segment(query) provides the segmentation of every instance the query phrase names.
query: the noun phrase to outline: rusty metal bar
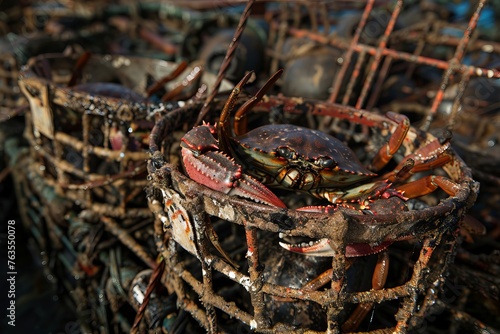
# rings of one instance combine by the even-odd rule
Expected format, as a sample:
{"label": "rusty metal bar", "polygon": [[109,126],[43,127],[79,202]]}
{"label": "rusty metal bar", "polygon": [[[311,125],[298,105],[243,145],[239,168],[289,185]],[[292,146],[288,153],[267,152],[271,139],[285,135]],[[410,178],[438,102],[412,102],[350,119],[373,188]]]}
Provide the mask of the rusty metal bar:
{"label": "rusty metal bar", "polygon": [[458,85],[458,88],[457,93],[454,99],[451,112],[448,119],[449,119],[447,123],[447,128],[450,132],[454,129],[459,111],[459,110],[462,106],[462,98],[468,83],[470,79],[470,73],[464,73],[461,75],[461,79]]}
{"label": "rusty metal bar", "polygon": [[352,75],[347,85],[346,91],[343,98],[342,103],[343,105],[347,105],[349,102],[350,97],[351,99],[351,94],[353,93],[356,82],[361,73],[363,64],[364,65],[366,54],[365,52],[360,52],[359,55],[352,73]]}
{"label": "rusty metal bar", "polygon": [[253,311],[254,313],[254,320],[257,324],[253,327],[261,328],[265,328],[267,325],[266,317],[264,307],[264,302],[262,288],[263,283],[262,276],[262,267],[260,263],[259,254],[257,229],[245,226],[248,251],[247,252],[247,259],[249,267],[249,274],[250,282],[249,291],[251,298],[252,304],[254,307]]}
{"label": "rusty metal bar", "polygon": [[376,103],[381,91],[382,91],[383,84],[387,76],[389,70],[392,63],[392,57],[388,56],[384,59],[384,62],[380,71],[376,82],[373,86],[373,91],[367,104],[366,107],[367,110],[372,110]]}
{"label": "rusty metal bar", "polygon": [[403,0],[398,0],[394,9],[392,13],[391,18],[381,39],[377,48],[377,52],[375,53],[374,58],[369,69],[367,77],[365,81],[357,102],[356,101],[355,107],[359,109],[363,107],[364,101],[367,95],[377,71],[378,66],[383,56],[382,52],[386,48],[389,37],[394,28],[395,24],[400,12],[403,5]]}
{"label": "rusty metal bar", "polygon": [[[386,48],[385,48],[380,51],[383,56],[390,56],[395,60],[403,60],[412,63],[419,63],[419,64],[432,66],[441,69],[447,70],[450,66],[449,62],[433,58],[421,56],[417,56],[408,53]],[[346,41],[342,41],[340,38],[336,39],[327,38],[323,36],[304,30],[293,28],[289,28],[288,32],[293,36],[299,38],[303,38],[305,37],[325,45],[331,45],[345,49],[349,47]],[[496,79],[500,78],[500,70],[494,69],[489,69],[478,67],[463,65],[459,65],[455,70],[461,73],[466,72],[479,77],[496,78]],[[352,48],[357,52],[364,51],[370,55],[374,55],[378,52],[376,47],[363,44],[357,44]]]}
{"label": "rusty metal bar", "polygon": [[412,288],[411,292],[408,297],[405,297],[402,304],[395,316],[397,323],[395,331],[400,332],[407,328],[416,308],[419,293],[420,293],[421,286],[426,286],[423,283],[428,265],[435,250],[441,239],[441,235],[436,235],[433,237],[427,238],[424,242],[419,258],[414,266],[412,278],[410,280]]}
{"label": "rusty metal bar", "polygon": [[[334,80],[331,94],[328,100],[330,102],[335,102],[339,93],[341,85],[349,67],[351,62],[352,56],[355,50],[355,46],[358,45],[359,39],[374,5],[375,0],[369,0],[367,3],[361,18],[360,22],[357,27],[354,35],[347,49],[347,52],[343,58],[342,66],[337,76]],[[296,29],[292,28],[289,29],[289,33],[298,37],[299,31]],[[324,37],[320,40],[325,41],[330,40],[326,37]],[[304,34],[304,38],[307,34]]]}
{"label": "rusty metal bar", "polygon": [[142,246],[137,243],[137,241],[128,234],[127,231],[120,227],[116,221],[110,217],[102,216],[101,219],[105,226],[108,231],[114,235],[127,247],[131,250],[149,267],[153,269],[157,266],[156,262],[150,256],[143,248]]}
{"label": "rusty metal bar", "polygon": [[197,119],[196,124],[200,124],[205,117],[209,110],[210,106],[214,99],[217,93],[228,69],[232,59],[239,44],[240,39],[245,29],[246,24],[251,12],[255,0],[248,0],[246,7],[241,16],[239,21],[238,26],[235,32],[224,59],[219,70],[216,81],[210,93],[207,97],[203,106],[199,114]]}
{"label": "rusty metal bar", "polygon": [[[485,4],[486,0],[480,0],[470,20],[467,28],[464,33],[464,34],[456,48],[453,58],[449,60],[447,68],[434,100],[424,121],[421,128],[427,131],[428,130],[438,108],[442,101],[446,89],[453,74],[461,64],[461,61],[464,55],[472,33],[476,29],[480,14]],[[500,71],[496,70],[497,71],[499,75]],[[471,73],[467,71],[465,73]]]}

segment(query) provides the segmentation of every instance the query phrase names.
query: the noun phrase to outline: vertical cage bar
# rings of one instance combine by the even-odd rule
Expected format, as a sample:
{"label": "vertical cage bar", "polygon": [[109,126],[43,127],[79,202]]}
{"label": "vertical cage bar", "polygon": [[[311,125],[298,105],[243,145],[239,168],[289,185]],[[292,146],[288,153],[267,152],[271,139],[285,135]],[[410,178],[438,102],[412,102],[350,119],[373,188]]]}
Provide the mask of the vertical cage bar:
{"label": "vertical cage bar", "polygon": [[245,232],[247,244],[247,254],[246,254],[249,267],[250,286],[249,290],[253,307],[254,319],[258,328],[264,328],[268,327],[268,323],[267,318],[264,314],[264,296],[262,290],[261,292],[263,282],[262,277],[262,268],[260,264],[257,231],[255,228],[250,227],[245,224]]}
{"label": "vertical cage bar", "polygon": [[339,93],[341,86],[348,69],[351,62],[352,57],[355,50],[354,46],[359,42],[359,39],[374,5],[375,0],[369,0],[366,5],[360,21],[357,27],[354,35],[348,48],[347,52],[343,58],[343,62],[338,74],[334,80],[333,85],[330,96],[328,100],[330,102],[335,102]]}
{"label": "vertical cage bar", "polygon": [[466,49],[469,43],[472,34],[476,27],[482,10],[486,1],[487,0],[480,0],[471,18],[463,36],[457,46],[453,58],[449,60],[447,70],[443,76],[439,89],[427,114],[421,127],[423,130],[428,131],[431,123],[441,103],[444,96],[444,93],[449,84],[450,79],[460,65]]}
{"label": "vertical cage bar", "polygon": [[398,0],[392,13],[391,18],[381,39],[378,45],[374,58],[368,71],[368,74],[364,84],[357,102],[356,103],[355,108],[362,108],[366,97],[372,85],[372,81],[376,74],[378,66],[383,56],[383,50],[386,48],[388,39],[394,28],[397,19],[402,8],[403,2],[402,0]]}

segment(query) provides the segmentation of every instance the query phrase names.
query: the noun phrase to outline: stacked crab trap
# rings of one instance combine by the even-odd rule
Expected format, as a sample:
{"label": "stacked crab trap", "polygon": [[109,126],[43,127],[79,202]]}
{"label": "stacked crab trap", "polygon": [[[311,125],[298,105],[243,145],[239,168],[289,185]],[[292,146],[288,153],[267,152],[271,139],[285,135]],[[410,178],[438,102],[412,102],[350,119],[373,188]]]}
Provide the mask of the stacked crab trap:
{"label": "stacked crab trap", "polygon": [[[21,205],[31,208],[23,213],[23,219],[45,257],[44,262],[51,277],[62,280],[60,286],[69,293],[71,306],[76,312],[83,328],[91,333],[101,325],[117,326],[127,333],[134,322],[129,319],[141,304],[152,269],[156,267],[154,243],[151,226],[153,216],[147,205],[144,189],[147,183],[146,176],[147,147],[149,134],[154,124],[154,117],[179,106],[178,97],[195,93],[200,85],[210,86],[215,79],[213,75],[200,72],[199,66],[138,57],[84,54],[80,56],[65,56],[61,54],[45,54],[32,58],[22,72],[19,84],[30,105],[25,115],[26,121],[25,135],[30,149],[16,158],[16,164],[23,166],[22,172],[14,172]],[[150,327],[161,321],[161,316],[170,303],[152,302],[139,319],[145,318]],[[99,295],[106,293],[107,303],[99,306]]]}
{"label": "stacked crab trap", "polygon": [[[269,13],[270,75],[283,66],[283,78],[246,87],[243,80],[229,97],[215,96],[209,114],[201,103],[193,102],[157,120],[150,139],[151,157],[149,161],[149,205],[154,213],[156,242],[166,266],[161,283],[176,296],[179,307],[189,312],[208,333],[244,331],[263,333],[407,332],[425,330],[430,315],[442,312],[448,306],[439,301],[454,258],[465,213],[475,202],[479,187],[470,170],[450,145],[450,132],[459,120],[464,95],[471,80],[497,80],[500,74],[489,62],[477,61],[477,57],[495,59],[498,43],[478,40],[474,34],[484,1],[474,8],[468,24],[454,25],[439,20],[439,6],[417,5],[405,11],[401,0],[379,9],[370,0],[359,14],[337,23],[339,28],[332,35],[328,4],[281,4]],[[453,328],[489,328],[482,321],[455,312]],[[371,176],[357,179],[363,166],[371,166]],[[283,95],[273,95],[269,88],[274,81]],[[399,114],[409,114],[413,126]],[[248,181],[247,173],[263,183]],[[241,93],[262,88],[256,95]],[[470,223],[467,227],[480,232],[481,228]],[[371,187],[386,181],[382,189]],[[342,140],[338,144],[329,135]]]}

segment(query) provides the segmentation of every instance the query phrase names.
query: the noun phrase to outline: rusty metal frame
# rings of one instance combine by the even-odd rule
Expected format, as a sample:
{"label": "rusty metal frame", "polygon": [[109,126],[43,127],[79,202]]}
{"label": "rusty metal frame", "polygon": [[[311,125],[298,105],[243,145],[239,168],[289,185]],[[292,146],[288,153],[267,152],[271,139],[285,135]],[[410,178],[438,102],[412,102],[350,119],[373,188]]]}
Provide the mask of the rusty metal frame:
{"label": "rusty metal frame", "polygon": [[[399,31],[394,31],[394,26],[404,4],[403,0],[396,1],[392,9],[387,9],[390,16],[383,35],[379,38],[377,45],[371,45],[360,42],[360,38],[366,26],[367,20],[377,7],[374,0],[370,0],[366,4],[360,21],[352,38],[347,40],[334,34],[321,33],[308,28],[301,27],[296,23],[290,22],[291,13],[297,11],[297,7],[306,5],[302,3],[298,5],[293,3],[284,5],[279,16],[271,21],[271,27],[270,38],[275,38],[269,42],[270,47],[267,51],[270,56],[274,58],[273,63],[277,64],[277,58],[285,37],[306,38],[319,44],[333,46],[345,51],[341,61],[342,65],[337,76],[333,80],[329,101],[341,103],[347,105],[351,99],[356,98],[353,90],[354,84],[359,80],[363,83],[353,107],[371,110],[374,106],[379,94],[379,88],[386,78],[393,61],[400,60],[413,65],[425,65],[444,71],[440,84],[436,88],[435,96],[430,106],[421,106],[422,111],[427,116],[420,128],[428,130],[443,99],[445,91],[455,79],[459,77],[459,89],[454,99],[453,108],[448,124],[449,129],[453,128],[460,104],[462,95],[471,78],[480,77],[491,79],[500,79],[500,70],[493,68],[486,68],[463,64],[463,58],[467,51],[474,50],[481,50],[485,52],[500,52],[500,43],[478,40],[472,37],[478,22],[479,16],[487,1],[483,0],[479,1],[467,26],[460,27],[464,32],[462,38],[457,38],[439,35],[438,27],[456,26],[432,17],[425,21]],[[444,60],[422,55],[425,45],[445,45],[456,48],[451,59]],[[394,46],[403,41],[411,41],[417,43],[413,53],[398,50]],[[362,78],[359,69],[360,63],[369,63],[370,69],[366,77]],[[355,53],[358,56],[355,69],[347,80],[346,75],[353,62]],[[340,89],[341,85],[349,85],[344,95],[340,97]],[[321,12],[313,11],[310,16],[321,20]],[[321,24],[330,24],[324,19]],[[326,126],[330,120],[325,119]]]}
{"label": "rusty metal frame", "polygon": [[27,104],[27,102],[20,91],[17,82],[19,74],[20,65],[17,59],[12,53],[6,51],[0,52],[0,122],[7,120],[15,116],[23,106]]}
{"label": "rusty metal frame", "polygon": [[[165,111],[166,105],[137,102],[101,96],[94,96],[68,88],[35,73],[36,66],[45,67],[48,59],[57,59],[62,55],[43,55],[29,60],[27,71],[23,71],[20,83],[21,89],[30,101],[31,109],[26,115],[26,124],[25,135],[31,145],[31,152],[41,166],[40,172],[52,186],[67,197],[96,212],[114,217],[145,217],[152,216],[144,200],[143,207],[129,207],[127,198],[133,193],[143,197],[143,189],[146,184],[146,161],[148,154],[142,151],[135,152],[127,150],[125,142],[121,150],[114,150],[105,143],[110,134],[110,121],[123,122],[152,119],[155,113]],[[112,175],[103,174],[90,168],[90,162],[92,158],[119,164],[119,172]],[[56,127],[60,118],[76,117],[81,127],[80,139],[66,129]],[[101,200],[96,200],[91,193],[96,190],[103,192],[116,191],[121,199],[116,206]],[[78,167],[65,160],[64,151],[69,148],[82,157],[82,166]],[[104,141],[103,146],[92,145],[90,135],[90,130],[101,131]],[[104,129],[91,129],[92,119],[102,122]],[[107,62],[118,62],[122,56],[107,56]],[[55,166],[55,173],[49,171],[49,166]],[[173,68],[173,64],[164,62]],[[142,61],[155,62],[149,59]]]}

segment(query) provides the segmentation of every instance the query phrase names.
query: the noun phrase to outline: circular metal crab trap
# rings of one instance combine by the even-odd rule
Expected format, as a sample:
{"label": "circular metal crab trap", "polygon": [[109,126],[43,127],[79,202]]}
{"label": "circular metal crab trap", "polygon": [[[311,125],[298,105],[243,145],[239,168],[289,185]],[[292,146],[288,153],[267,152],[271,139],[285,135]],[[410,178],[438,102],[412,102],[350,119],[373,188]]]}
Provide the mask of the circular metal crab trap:
{"label": "circular metal crab trap", "polygon": [[[25,133],[31,145],[32,155],[39,165],[39,173],[65,196],[77,202],[85,208],[114,217],[150,217],[143,194],[143,188],[146,184],[147,139],[154,122],[153,115],[177,106],[176,102],[160,103],[159,98],[152,95],[148,99],[146,91],[153,84],[160,83],[160,89],[165,92],[159,80],[178,70],[183,76],[168,85],[178,94],[185,94],[187,90],[196,92],[196,81],[186,88],[181,81],[188,75],[201,74],[200,67],[188,69],[169,62],[144,58],[117,56],[99,56],[65,57],[61,55],[43,55],[31,59],[22,74],[20,85],[30,103],[31,109],[27,116]],[[79,69],[78,61],[88,63]],[[192,77],[195,81],[201,77]],[[202,81],[207,82],[206,75]]]}
{"label": "circular metal crab trap", "polygon": [[[484,35],[476,30],[482,12],[486,7],[488,1],[479,1],[476,7],[470,9],[471,15],[467,23],[451,23],[444,18],[451,15],[447,9],[436,4],[415,2],[408,4],[402,1],[388,2],[384,5],[376,5],[374,1],[368,1],[363,9],[354,14],[335,17],[326,14],[322,4],[284,4],[279,12],[270,19],[269,45],[267,52],[271,59],[271,74],[281,66],[285,68],[285,74],[281,84],[286,96],[307,97],[307,87],[293,87],[294,75],[290,76],[291,82],[287,81],[286,72],[295,73],[300,64],[310,64],[311,59],[322,59],[317,56],[327,54],[328,63],[319,62],[317,72],[303,73],[306,81],[322,92],[321,99],[370,110],[393,111],[420,116],[412,121],[427,131],[433,121],[435,126],[445,125],[451,129],[457,121],[457,116],[469,114],[470,108],[464,112],[462,107],[473,106],[487,97],[491,98],[496,86],[495,81],[500,75],[496,65],[500,44],[493,40],[483,40]],[[316,75],[317,83],[312,82]]]}
{"label": "circular metal crab trap", "polygon": [[[311,213],[260,204],[212,190],[188,178],[178,166],[178,142],[172,141],[172,135],[190,126],[202,105],[193,103],[166,115],[156,123],[151,136],[151,158],[148,165],[150,182],[149,203],[155,215],[155,230],[158,247],[166,263],[163,282],[168,289],[176,294],[181,308],[189,311],[209,333],[232,331],[236,328],[263,333],[287,332],[292,333],[354,331],[359,322],[349,316],[354,308],[377,304],[383,314],[374,313],[370,329],[403,332],[418,325],[425,317],[437,294],[452,259],[459,222],[476,197],[477,187],[463,161],[450,150],[451,160],[438,173],[444,173],[457,184],[456,194],[420,209],[404,205],[374,214],[343,208],[331,213]],[[408,237],[412,239],[413,258],[404,270],[409,274],[378,290],[356,288],[360,268],[346,254],[346,248],[353,244],[376,246]],[[307,117],[317,117],[319,123],[323,117],[339,118],[355,125],[369,126],[372,130],[361,146],[380,145],[398,125],[384,116],[337,104],[279,97],[265,97],[255,110],[269,113],[277,107],[289,116],[294,113]],[[277,245],[281,237],[327,238],[335,256],[331,258],[318,258],[285,252]],[[436,139],[430,134],[412,127],[399,153],[399,160]],[[331,281],[326,287],[313,289],[306,284],[324,272]],[[297,206],[296,201],[299,195],[279,194],[287,206]],[[259,113],[259,122],[267,118]],[[383,207],[391,205],[384,201]],[[368,152],[376,151],[371,147]]]}
{"label": "circular metal crab trap", "polygon": [[[157,267],[151,226],[152,214],[147,205],[145,193],[148,137],[157,116],[181,105],[178,99],[195,94],[201,85],[212,86],[215,76],[203,72],[199,66],[137,57],[102,55],[91,55],[86,53],[79,57],[56,54],[44,54],[30,59],[21,74],[20,85],[29,102],[30,108],[26,113],[25,136],[29,144],[28,153],[13,162],[14,173],[20,205],[27,208],[22,218],[27,229],[33,235],[38,249],[42,252],[47,276],[70,301],[70,308],[75,311],[82,329],[91,332],[103,327],[118,332],[129,332],[146,293],[147,284],[153,269]],[[164,317],[174,312],[167,296],[158,294],[148,297],[149,303],[138,319],[146,319],[138,327],[142,332],[143,326],[160,328]],[[232,88],[228,82],[223,82],[222,89]]]}

